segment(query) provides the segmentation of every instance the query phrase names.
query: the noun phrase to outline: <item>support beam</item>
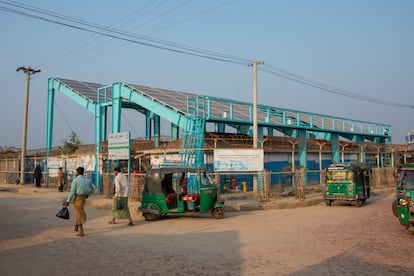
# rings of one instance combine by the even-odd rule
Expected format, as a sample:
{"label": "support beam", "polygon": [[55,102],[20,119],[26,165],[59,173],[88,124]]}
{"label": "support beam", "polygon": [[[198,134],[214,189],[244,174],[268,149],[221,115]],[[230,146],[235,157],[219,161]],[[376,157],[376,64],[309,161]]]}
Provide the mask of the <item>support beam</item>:
{"label": "support beam", "polygon": [[151,140],[152,128],[152,119],[151,115],[149,111],[148,110],[145,116],[145,126],[146,140]]}
{"label": "support beam", "polygon": [[225,124],[223,123],[216,123],[214,124],[215,130],[215,132],[222,133],[226,132],[225,131]]}
{"label": "support beam", "polygon": [[157,147],[160,145],[160,116],[156,115],[154,115],[154,120],[153,118],[154,126],[154,146]]}
{"label": "support beam", "polygon": [[334,133],[332,133],[330,138],[331,142],[332,154],[332,160],[335,162],[339,163],[340,161],[340,150],[339,135]]}
{"label": "support beam", "polygon": [[95,169],[94,167],[95,173],[96,187],[101,191],[102,191],[101,182],[100,169],[101,161],[100,163],[101,144],[102,140],[101,139],[103,135],[102,132],[102,119],[101,114],[102,116],[101,110],[100,103],[98,102],[95,107],[96,107],[95,114]]}
{"label": "support beam", "polygon": [[[46,159],[47,161],[50,156],[50,151],[52,147],[53,137],[53,131],[54,109],[54,94],[55,92],[52,84],[51,83],[51,79],[49,79],[48,82],[48,91],[47,108],[47,112],[46,133]],[[45,184],[48,188],[49,182],[49,177],[48,170],[46,167],[46,175],[45,180],[46,182]]]}
{"label": "support beam", "polygon": [[179,137],[179,127],[176,125],[172,123],[171,124],[171,132],[170,137],[171,135],[171,141],[177,140]]}
{"label": "support beam", "polygon": [[121,128],[121,120],[122,108],[122,104],[121,91],[118,89],[113,89],[112,102],[112,133],[116,133],[120,132]]}

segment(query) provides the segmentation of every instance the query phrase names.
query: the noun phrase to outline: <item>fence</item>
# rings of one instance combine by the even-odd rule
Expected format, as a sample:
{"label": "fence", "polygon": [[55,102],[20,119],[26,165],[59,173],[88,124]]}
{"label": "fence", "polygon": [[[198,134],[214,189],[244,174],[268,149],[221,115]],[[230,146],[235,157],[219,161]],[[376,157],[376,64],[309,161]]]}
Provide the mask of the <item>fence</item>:
{"label": "fence", "polygon": [[[226,197],[226,200],[233,200],[254,198],[258,198],[264,201],[272,199],[285,197],[294,196],[298,199],[304,199],[306,194],[315,193],[319,193],[323,190],[325,177],[325,170],[310,170],[306,171],[302,169],[295,169],[295,173],[289,172],[274,172],[268,171],[261,173],[228,173],[217,172],[214,174],[215,178],[215,182],[218,187],[220,192]],[[371,185],[372,189],[394,188],[395,184],[393,176],[393,168],[373,168],[371,176]],[[255,178],[258,182],[258,189],[253,189],[254,185]],[[243,191],[243,182],[246,182],[247,189]]]}
{"label": "fence", "polygon": [[[130,191],[129,200],[132,201],[140,201],[142,197],[142,191],[144,184],[144,178],[145,174],[139,173],[133,173],[131,174],[130,183]],[[115,191],[114,190],[114,174],[104,174],[102,177],[102,193],[104,198],[111,198],[113,195]]]}
{"label": "fence", "polygon": [[[317,193],[322,191],[325,175],[325,171],[313,170],[295,170],[295,172],[289,171],[266,171],[258,173],[254,172],[216,172],[209,174],[218,188],[218,192],[224,195],[227,200],[238,199],[258,198],[261,200],[269,200],[275,198],[291,196],[295,196],[300,199],[304,198],[307,193]],[[371,185],[373,189],[390,188],[395,187],[393,176],[393,168],[388,167],[384,168],[372,168]],[[0,160],[0,183],[6,183],[13,184],[19,173],[19,159],[3,160]],[[136,173],[132,173],[130,181],[130,201],[141,201],[142,191],[144,183],[144,174]],[[102,174],[102,188],[101,192],[104,198],[110,198],[113,194],[113,174]],[[27,159],[27,170],[25,176],[26,184],[34,184],[33,171],[36,163],[43,166],[43,159],[37,158]],[[70,189],[70,184],[75,176],[74,172],[67,172],[66,177],[68,186]],[[57,177],[49,177],[49,187],[58,187]],[[93,179],[97,178],[93,172],[86,172],[86,177]],[[44,186],[45,178],[43,174],[42,181],[42,186]]]}

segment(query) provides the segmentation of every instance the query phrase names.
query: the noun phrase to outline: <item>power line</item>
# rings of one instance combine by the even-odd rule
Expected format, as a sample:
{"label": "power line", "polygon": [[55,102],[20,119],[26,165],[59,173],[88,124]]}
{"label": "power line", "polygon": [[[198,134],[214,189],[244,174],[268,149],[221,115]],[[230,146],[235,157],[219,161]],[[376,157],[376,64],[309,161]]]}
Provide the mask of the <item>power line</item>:
{"label": "power line", "polygon": [[393,102],[365,96],[356,94],[346,90],[333,87],[319,82],[304,78],[300,76],[295,74],[271,65],[265,64],[264,63],[263,68],[258,69],[261,71],[277,76],[308,86],[319,89],[335,94],[347,97],[364,101],[369,102],[391,106],[398,107],[414,109],[414,105],[410,105]]}
{"label": "power line", "polygon": [[[29,13],[11,8],[0,6],[0,10],[52,23],[80,30],[105,36],[116,39],[164,50],[198,57],[231,63],[245,65],[251,62],[250,60],[205,50],[182,45],[175,43],[138,35],[107,27],[83,20],[52,13],[47,11],[39,10],[32,8],[21,7],[21,5],[6,3],[10,5],[15,6],[49,16],[55,18],[65,21],[60,21],[48,18],[31,13]],[[0,2],[5,3],[5,1],[0,1]],[[146,41],[148,42],[143,42],[142,40]]]}
{"label": "power line", "polygon": [[[45,67],[49,64],[52,59],[56,65],[61,63],[55,59],[59,58],[64,58],[73,53],[74,54],[79,51],[82,47],[88,46],[92,42],[96,41],[103,36],[97,35],[93,36],[89,36],[84,39],[81,39],[72,44],[64,50],[61,50],[52,55],[48,55],[48,57],[42,59],[43,63],[38,66]],[[139,17],[144,15],[155,8],[149,7],[157,1],[151,2],[153,1],[140,7],[136,9],[132,12],[125,16],[119,19],[109,26],[116,26],[121,27],[134,20]],[[168,0],[164,0],[162,3],[157,5],[156,7],[160,6]],[[35,8],[34,7],[27,5],[24,6]],[[87,50],[94,49],[89,47]],[[102,46],[102,43],[97,44]],[[79,46],[83,44],[85,46]],[[47,67],[53,67],[53,63],[52,66]]]}
{"label": "power line", "polygon": [[[28,6],[12,1],[0,1],[2,3],[45,15],[73,23],[68,23],[56,20],[6,7],[0,5],[0,10],[60,25],[104,36],[115,39],[172,52],[208,59],[242,65],[250,65],[252,59],[247,59],[198,48],[187,46],[172,42],[160,40],[146,36],[143,36],[104,26],[83,20],[58,14]],[[264,72],[293,81],[298,83],[325,91],[331,93],[364,101],[380,104],[398,107],[414,109],[413,105],[402,104],[361,95],[355,94],[346,90],[333,87],[313,80],[308,79],[275,66],[266,63],[258,69]]]}

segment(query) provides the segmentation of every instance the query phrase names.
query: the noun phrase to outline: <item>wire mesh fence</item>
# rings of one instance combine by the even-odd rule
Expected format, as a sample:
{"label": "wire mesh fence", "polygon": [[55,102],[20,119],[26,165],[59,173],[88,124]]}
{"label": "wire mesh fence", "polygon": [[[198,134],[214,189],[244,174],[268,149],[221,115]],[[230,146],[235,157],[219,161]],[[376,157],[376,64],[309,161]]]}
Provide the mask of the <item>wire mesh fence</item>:
{"label": "wire mesh fence", "polygon": [[[296,169],[293,171],[289,166],[280,171],[246,172],[224,172],[212,171],[209,173],[214,182],[217,186],[218,192],[226,197],[226,200],[247,199],[252,199],[269,200],[284,197],[295,196],[300,200],[310,193],[320,193],[324,188],[325,170],[310,170]],[[371,184],[373,189],[390,188],[395,187],[393,175],[393,168],[389,167],[383,168],[371,168]],[[0,183],[4,183],[13,184],[20,174],[19,158],[13,159],[0,159]],[[41,185],[44,186],[46,177],[45,172],[45,158],[27,158],[26,163],[25,184],[34,185],[34,169],[36,165],[40,165],[43,173],[42,181]],[[145,174],[141,173],[131,173],[130,184],[130,200],[135,201],[140,201],[143,187]],[[100,175],[102,184],[100,191],[104,197],[110,198],[113,193],[113,174],[104,173]],[[74,170],[65,170],[65,177],[69,189],[72,181],[76,176]],[[49,187],[58,187],[58,180],[56,176],[49,176]],[[86,171],[85,176],[95,181],[98,176],[94,171]]]}

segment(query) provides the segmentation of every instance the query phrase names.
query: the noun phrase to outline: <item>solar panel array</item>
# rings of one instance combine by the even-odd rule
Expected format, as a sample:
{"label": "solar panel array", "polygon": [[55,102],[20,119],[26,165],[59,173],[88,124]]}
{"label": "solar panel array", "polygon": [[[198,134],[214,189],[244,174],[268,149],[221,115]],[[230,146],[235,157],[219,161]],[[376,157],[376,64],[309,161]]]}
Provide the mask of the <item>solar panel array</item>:
{"label": "solar panel array", "polygon": [[[243,123],[248,123],[252,121],[252,104],[220,98],[205,96],[201,96],[193,93],[189,93],[156,88],[132,84],[124,84],[124,86],[145,97],[151,98],[151,100],[182,114],[194,113],[211,121],[237,121]],[[302,127],[330,131],[334,131],[369,134],[378,134],[382,135],[385,129],[389,129],[389,126],[379,124],[357,121],[322,115],[284,109],[274,107],[259,105],[257,115],[258,122],[273,125],[290,125],[293,127]],[[75,92],[93,102],[97,102],[97,91],[100,90],[100,100],[102,103],[105,99],[109,102],[112,98],[112,91],[111,86],[105,86],[109,89],[102,90],[105,85],[87,82],[57,78],[55,79],[69,87]]]}

